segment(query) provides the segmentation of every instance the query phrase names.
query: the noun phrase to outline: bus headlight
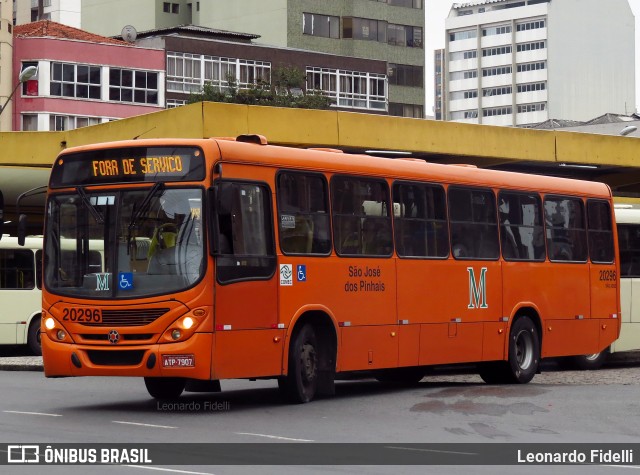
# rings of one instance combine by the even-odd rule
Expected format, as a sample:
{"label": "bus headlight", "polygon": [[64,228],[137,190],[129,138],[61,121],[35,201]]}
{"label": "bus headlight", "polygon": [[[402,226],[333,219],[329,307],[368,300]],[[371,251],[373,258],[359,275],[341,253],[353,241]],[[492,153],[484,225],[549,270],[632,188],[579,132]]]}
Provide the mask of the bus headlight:
{"label": "bus headlight", "polygon": [[49,317],[45,319],[45,326],[47,330],[53,330],[55,327],[55,321],[53,318]]}
{"label": "bus headlight", "polygon": [[57,331],[56,335],[58,339],[58,340],[63,341],[66,337],[66,333],[65,331],[60,329],[60,330]]}
{"label": "bus headlight", "polygon": [[167,327],[159,341],[161,343],[172,343],[186,340],[194,334],[196,330],[207,317],[207,311],[201,308],[194,310],[187,315],[184,315],[175,320],[172,324]]}

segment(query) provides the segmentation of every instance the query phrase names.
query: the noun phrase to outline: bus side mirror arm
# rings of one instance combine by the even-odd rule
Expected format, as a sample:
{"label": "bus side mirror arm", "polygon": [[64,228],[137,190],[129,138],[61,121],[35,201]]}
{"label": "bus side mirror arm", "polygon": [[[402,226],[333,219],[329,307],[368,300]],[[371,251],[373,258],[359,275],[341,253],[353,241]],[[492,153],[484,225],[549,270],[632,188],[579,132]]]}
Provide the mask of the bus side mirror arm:
{"label": "bus side mirror arm", "polygon": [[207,190],[210,213],[210,219],[208,220],[209,226],[209,246],[211,255],[215,256],[219,255],[219,238],[217,205],[218,193],[218,185],[213,186]]}

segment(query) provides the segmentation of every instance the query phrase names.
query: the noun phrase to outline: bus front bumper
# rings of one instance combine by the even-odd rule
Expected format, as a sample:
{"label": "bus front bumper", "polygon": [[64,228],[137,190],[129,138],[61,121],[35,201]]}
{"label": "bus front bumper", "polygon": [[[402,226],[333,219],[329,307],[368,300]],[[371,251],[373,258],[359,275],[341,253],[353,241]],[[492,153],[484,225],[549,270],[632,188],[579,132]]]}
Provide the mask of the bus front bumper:
{"label": "bus front bumper", "polygon": [[128,376],[151,377],[176,377],[208,380],[211,376],[211,358],[213,337],[211,333],[196,333],[184,342],[142,345],[93,345],[62,343],[53,341],[43,332],[41,337],[45,377],[86,376]]}

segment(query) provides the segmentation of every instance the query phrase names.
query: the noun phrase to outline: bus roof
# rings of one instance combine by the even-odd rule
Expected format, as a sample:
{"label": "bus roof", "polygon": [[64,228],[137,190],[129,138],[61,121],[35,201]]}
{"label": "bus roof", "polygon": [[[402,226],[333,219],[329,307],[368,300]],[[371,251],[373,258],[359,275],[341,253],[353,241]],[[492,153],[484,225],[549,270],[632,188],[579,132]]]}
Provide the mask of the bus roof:
{"label": "bus roof", "polygon": [[359,174],[397,179],[416,180],[450,184],[471,185],[511,189],[538,191],[545,193],[567,194],[600,197],[608,200],[612,195],[609,187],[604,183],[546,176],[494,170],[464,166],[431,163],[420,160],[400,158],[384,158],[360,154],[338,153],[332,151],[267,145],[265,140],[260,143],[249,143],[231,138],[191,139],[147,139],[110,142],[69,148],[60,154],[65,154],[89,150],[97,148],[155,146],[170,143],[176,145],[193,145],[208,149],[215,143],[219,148],[223,162],[249,163],[257,165],[345,174]]}

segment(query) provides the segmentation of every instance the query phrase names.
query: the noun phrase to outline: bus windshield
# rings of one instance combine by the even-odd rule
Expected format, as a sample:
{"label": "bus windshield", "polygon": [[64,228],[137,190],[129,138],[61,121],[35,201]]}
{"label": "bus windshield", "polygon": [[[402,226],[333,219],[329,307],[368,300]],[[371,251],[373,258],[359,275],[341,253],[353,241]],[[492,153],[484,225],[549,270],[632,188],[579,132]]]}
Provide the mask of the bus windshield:
{"label": "bus windshield", "polygon": [[45,285],[48,290],[59,295],[96,298],[133,298],[171,293],[189,288],[200,279],[204,271],[204,239],[201,219],[203,192],[201,188],[170,188],[157,183],[152,188],[100,191],[89,191],[78,185],[75,193],[63,193],[50,196],[47,208],[45,251]]}

